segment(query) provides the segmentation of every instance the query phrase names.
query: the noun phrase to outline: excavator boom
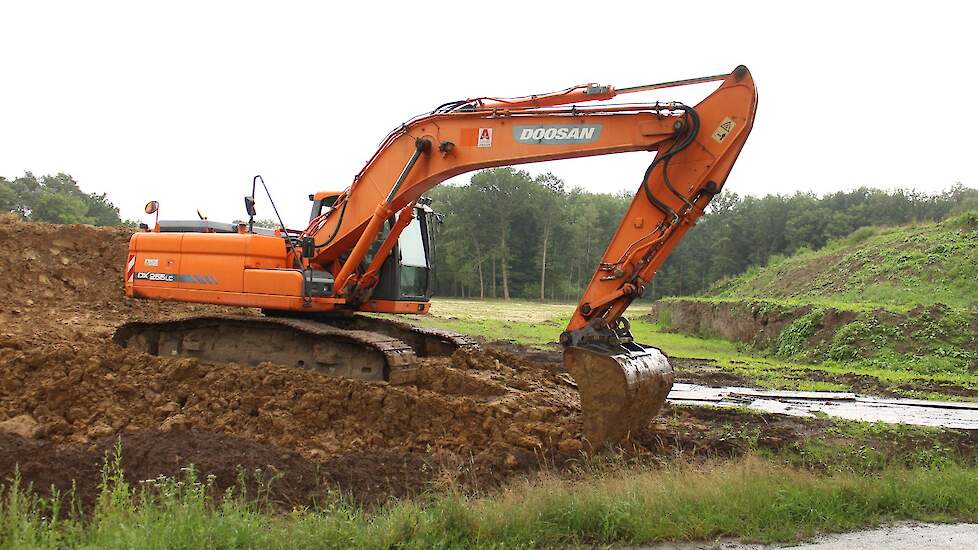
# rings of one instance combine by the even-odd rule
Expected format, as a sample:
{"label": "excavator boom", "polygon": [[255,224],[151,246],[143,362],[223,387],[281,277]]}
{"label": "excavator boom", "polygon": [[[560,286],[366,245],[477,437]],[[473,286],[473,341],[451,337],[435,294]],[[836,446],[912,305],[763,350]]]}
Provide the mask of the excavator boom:
{"label": "excavator boom", "polygon": [[[757,93],[750,72],[741,65],[729,74],[627,88],[585,84],[554,93],[513,99],[477,98],[446,103],[428,114],[412,119],[391,132],[345,191],[310,195],[314,205],[309,225],[302,231],[263,236],[242,225],[227,235],[149,233],[134,235],[130,250],[130,265],[166,257],[168,269],[147,274],[127,272],[126,291],[130,296],[259,307],[281,316],[362,311],[427,312],[427,292],[408,299],[390,292],[392,280],[425,263],[406,260],[398,248],[404,234],[424,221],[424,193],[452,176],[484,168],[637,151],[657,152],[638,183],[638,190],[561,338],[565,364],[579,382],[585,431],[594,447],[616,441],[649,422],[661,407],[672,384],[672,370],[660,350],[633,342],[624,312],[632,301],[640,297],[660,266],[723,185],[753,126]],[[718,88],[695,107],[679,103],[601,103],[627,94],[718,80]]]}

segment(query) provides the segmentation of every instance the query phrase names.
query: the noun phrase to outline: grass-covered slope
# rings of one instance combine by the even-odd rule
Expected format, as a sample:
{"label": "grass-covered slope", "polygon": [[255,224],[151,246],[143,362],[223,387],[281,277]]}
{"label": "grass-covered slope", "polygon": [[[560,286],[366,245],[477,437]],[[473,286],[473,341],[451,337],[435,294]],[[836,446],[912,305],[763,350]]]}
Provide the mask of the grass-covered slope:
{"label": "grass-covered slope", "polygon": [[772,260],[767,267],[753,269],[739,277],[720,282],[705,296],[666,298],[656,303],[654,318],[667,330],[700,337],[716,337],[748,344],[756,352],[816,369],[878,381],[888,392],[929,397],[951,396],[973,399],[978,395],[978,232],[978,212],[971,212],[940,222],[888,228],[866,227],[817,251],[803,251],[791,257]]}
{"label": "grass-covered slope", "polygon": [[903,309],[922,304],[927,305],[941,303],[956,308],[978,305],[978,212],[973,211],[941,222],[889,228],[866,227],[856,231],[844,240],[834,242],[818,251],[803,251],[791,257],[774,259],[765,267],[751,270],[741,276],[716,283],[709,295],[721,298],[746,299],[756,298],[830,304],[869,304],[885,306],[889,309]]}

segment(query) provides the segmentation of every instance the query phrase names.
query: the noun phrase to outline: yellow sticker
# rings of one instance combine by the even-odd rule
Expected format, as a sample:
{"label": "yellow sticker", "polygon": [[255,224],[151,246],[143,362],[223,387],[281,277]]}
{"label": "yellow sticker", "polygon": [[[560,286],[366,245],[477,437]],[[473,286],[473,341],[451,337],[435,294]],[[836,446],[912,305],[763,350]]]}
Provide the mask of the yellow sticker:
{"label": "yellow sticker", "polygon": [[734,120],[730,117],[726,117],[716,129],[712,136],[717,142],[722,143],[727,136],[731,133],[735,125]]}

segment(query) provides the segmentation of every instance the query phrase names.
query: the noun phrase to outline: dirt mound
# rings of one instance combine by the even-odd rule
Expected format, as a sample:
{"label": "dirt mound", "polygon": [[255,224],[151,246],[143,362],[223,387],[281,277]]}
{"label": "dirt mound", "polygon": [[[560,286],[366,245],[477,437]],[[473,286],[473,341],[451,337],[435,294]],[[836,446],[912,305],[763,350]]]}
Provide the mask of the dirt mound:
{"label": "dirt mound", "polygon": [[166,431],[191,428],[212,429],[256,440],[295,448],[312,456],[327,456],[340,452],[378,447],[411,450],[422,448],[455,448],[471,445],[481,448],[540,447],[576,435],[576,393],[547,370],[507,366],[493,352],[479,352],[428,362],[420,386],[397,386],[328,377],[315,371],[264,364],[256,369],[233,364],[203,365],[192,358],[162,358],[132,352],[109,343],[102,336],[80,333],[73,340],[37,347],[11,339],[0,344],[0,368],[5,373],[0,383],[0,417],[31,416],[38,424],[38,433],[52,441],[79,444],[114,433],[159,429]]}
{"label": "dirt mound", "polygon": [[75,332],[105,332],[126,319],[157,318],[202,311],[224,312],[233,310],[221,307],[131,300],[124,297],[123,272],[132,230],[120,227],[96,227],[85,225],[59,225],[26,222],[11,214],[0,214],[0,293],[4,298],[0,303],[0,339],[12,333],[40,336],[41,343],[56,339],[70,339]]}
{"label": "dirt mound", "polygon": [[84,225],[55,225],[23,222],[13,215],[2,215],[0,219],[0,240],[3,244],[3,253],[0,257],[0,288],[8,297],[3,307],[27,307],[59,303],[69,295],[68,302],[81,302],[95,306],[116,308],[122,292],[120,282],[132,231],[122,228],[100,228]]}
{"label": "dirt mound", "polygon": [[[23,486],[31,485],[43,495],[55,486],[64,496],[74,487],[79,501],[86,509],[96,501],[102,464],[121,442],[126,479],[134,486],[163,474],[180,478],[186,465],[194,464],[201,477],[212,474],[216,489],[221,492],[230,487],[240,489],[243,480],[248,495],[265,495],[269,503],[285,509],[322,502],[337,490],[368,506],[383,505],[393,498],[411,497],[439,488],[474,492],[491,490],[518,476],[537,470],[561,471],[572,475],[586,473],[588,468],[601,466],[576,450],[541,452],[518,450],[500,462],[449,452],[375,450],[340,454],[316,461],[292,450],[211,431],[190,429],[165,432],[156,430],[101,437],[87,445],[59,445],[45,439],[32,439],[0,432],[0,481],[10,481],[16,468]],[[671,408],[667,405],[662,418],[641,434],[616,459],[630,460],[649,455],[704,457],[737,456],[750,451],[757,445],[777,451],[810,436],[824,424],[790,417],[769,418],[745,412],[722,409]],[[957,446],[970,442],[952,441]]]}
{"label": "dirt mound", "polygon": [[[350,490],[366,501],[420,491],[445,475],[470,487],[492,486],[519,471],[540,466],[541,455],[575,454],[582,448],[576,392],[551,366],[528,364],[500,352],[472,352],[425,362],[418,386],[399,386],[327,377],[317,372],[265,364],[257,368],[234,365],[204,365],[190,358],[163,358],[135,353],[106,342],[103,336],[78,332],[72,340],[40,345],[14,337],[0,343],[0,419],[0,429],[19,441],[0,462],[0,472],[9,476],[16,461],[28,461],[21,468],[27,478],[44,487],[54,479],[70,486],[70,476],[89,475],[109,443],[122,436],[128,470],[133,477],[155,477],[193,461],[206,473],[224,472],[242,462],[243,453],[212,452],[214,432],[296,458],[270,463],[279,469],[298,467],[299,475],[307,469],[303,464],[318,464],[316,483]],[[162,439],[153,452],[159,462],[144,463],[140,445],[151,445],[145,434],[157,434]],[[87,469],[60,468],[60,459],[88,464]],[[39,444],[51,458],[36,458]],[[308,487],[301,491],[308,497],[315,496]],[[127,461],[136,452],[135,466]],[[292,493],[279,499],[287,503]]]}

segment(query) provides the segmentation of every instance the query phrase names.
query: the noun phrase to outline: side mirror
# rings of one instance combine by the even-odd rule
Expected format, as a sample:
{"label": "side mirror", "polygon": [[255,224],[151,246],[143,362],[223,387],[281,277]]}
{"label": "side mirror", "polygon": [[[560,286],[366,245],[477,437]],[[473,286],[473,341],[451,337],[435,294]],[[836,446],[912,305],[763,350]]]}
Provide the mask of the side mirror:
{"label": "side mirror", "polygon": [[144,210],[146,214],[152,214],[158,211],[159,207],[159,203],[156,201],[151,201],[145,204]]}
{"label": "side mirror", "polygon": [[244,196],[245,206],[246,210],[249,216],[252,217],[256,216],[255,204],[255,200],[253,196]]}

